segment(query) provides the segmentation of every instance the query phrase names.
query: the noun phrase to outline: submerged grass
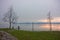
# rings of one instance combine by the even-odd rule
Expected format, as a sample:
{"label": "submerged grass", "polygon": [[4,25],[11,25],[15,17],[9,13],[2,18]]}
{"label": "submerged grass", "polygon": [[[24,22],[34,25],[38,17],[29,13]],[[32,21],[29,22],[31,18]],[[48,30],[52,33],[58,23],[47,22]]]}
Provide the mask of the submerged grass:
{"label": "submerged grass", "polygon": [[[48,31],[43,31],[39,32],[33,31],[28,31],[16,30],[4,29],[2,30],[4,31],[5,31],[18,38],[18,40],[60,40],[60,32],[58,31],[50,31],[52,32]],[[1,30],[3,29],[0,29]]]}

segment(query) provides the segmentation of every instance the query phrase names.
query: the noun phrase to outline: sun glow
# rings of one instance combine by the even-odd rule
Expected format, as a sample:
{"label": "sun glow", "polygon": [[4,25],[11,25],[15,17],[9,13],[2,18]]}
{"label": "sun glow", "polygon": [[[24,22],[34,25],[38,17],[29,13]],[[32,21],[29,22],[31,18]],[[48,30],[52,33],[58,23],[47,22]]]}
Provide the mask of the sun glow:
{"label": "sun glow", "polygon": [[[60,29],[60,25],[53,25],[52,23],[52,30],[59,31]],[[46,29],[50,29],[50,28],[49,24],[44,24],[40,26],[41,28]]]}
{"label": "sun glow", "polygon": [[[51,22],[60,22],[60,17],[56,17],[56,18],[51,19]],[[49,20],[47,19],[44,19],[40,20],[36,20],[39,22],[49,22]]]}
{"label": "sun glow", "polygon": [[[60,29],[60,24],[51,24],[52,26],[52,30],[59,31]],[[60,22],[60,17],[56,17],[56,18],[51,19],[51,22]],[[45,29],[50,29],[50,25],[48,24],[44,24],[40,26]],[[41,19],[43,20],[38,20],[38,22],[49,22],[49,20],[47,19]]]}

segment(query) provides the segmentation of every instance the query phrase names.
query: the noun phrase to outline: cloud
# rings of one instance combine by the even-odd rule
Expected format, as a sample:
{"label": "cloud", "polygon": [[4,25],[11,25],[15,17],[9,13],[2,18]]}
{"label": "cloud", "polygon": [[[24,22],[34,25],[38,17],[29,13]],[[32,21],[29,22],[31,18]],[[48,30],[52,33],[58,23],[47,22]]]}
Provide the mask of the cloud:
{"label": "cloud", "polygon": [[[60,22],[60,17],[54,17],[56,18],[52,18],[51,21],[52,22]],[[37,20],[37,22],[49,22],[49,19],[39,19],[41,20]]]}

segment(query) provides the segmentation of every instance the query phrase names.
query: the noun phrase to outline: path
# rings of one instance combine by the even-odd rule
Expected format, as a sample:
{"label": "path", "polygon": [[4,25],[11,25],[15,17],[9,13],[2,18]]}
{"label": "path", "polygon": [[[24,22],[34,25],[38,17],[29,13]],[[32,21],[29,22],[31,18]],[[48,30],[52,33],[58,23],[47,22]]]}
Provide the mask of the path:
{"label": "path", "polygon": [[2,31],[0,31],[0,40],[17,40],[17,38],[16,38],[10,34],[6,32]]}

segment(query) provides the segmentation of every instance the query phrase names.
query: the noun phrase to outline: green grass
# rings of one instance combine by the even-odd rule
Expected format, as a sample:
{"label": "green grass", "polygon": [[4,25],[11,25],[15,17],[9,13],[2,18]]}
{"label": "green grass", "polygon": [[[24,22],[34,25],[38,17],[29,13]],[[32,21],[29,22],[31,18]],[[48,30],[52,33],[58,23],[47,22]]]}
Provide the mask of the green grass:
{"label": "green grass", "polygon": [[53,32],[47,31],[43,31],[39,32],[33,31],[35,32],[30,31],[26,31],[18,30],[20,31],[16,30],[12,30],[14,31],[7,29],[2,29],[5,31],[9,33],[18,38],[18,40],[60,40],[60,32],[58,31],[51,31]]}

